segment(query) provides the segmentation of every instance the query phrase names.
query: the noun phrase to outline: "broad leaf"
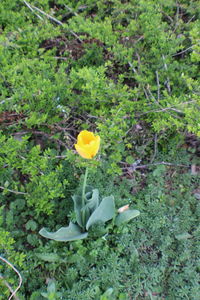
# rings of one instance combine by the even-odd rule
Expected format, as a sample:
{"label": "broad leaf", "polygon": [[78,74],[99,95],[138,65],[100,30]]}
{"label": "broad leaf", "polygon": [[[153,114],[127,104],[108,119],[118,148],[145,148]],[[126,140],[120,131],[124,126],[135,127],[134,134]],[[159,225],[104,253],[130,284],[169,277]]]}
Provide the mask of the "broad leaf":
{"label": "broad leaf", "polygon": [[91,198],[90,199],[86,199],[86,204],[85,206],[89,208],[92,213],[99,205],[99,193],[98,189],[94,189],[92,192]]}
{"label": "broad leaf", "polygon": [[70,222],[69,226],[60,228],[58,231],[54,232],[49,232],[44,228],[41,229],[39,233],[41,235],[46,238],[52,239],[56,241],[72,241],[86,238],[87,237],[88,233],[82,233],[79,226],[74,224]]}
{"label": "broad leaf", "polygon": [[36,254],[37,257],[42,260],[49,262],[56,262],[60,260],[60,258],[58,254],[54,253],[40,253]]}
{"label": "broad leaf", "polygon": [[99,193],[98,189],[95,189],[91,190],[91,187],[90,189],[85,196],[85,204],[82,208],[82,196],[78,195],[73,195],[72,198],[74,202],[74,211],[75,209],[77,223],[78,223],[80,227],[85,228],[86,223],[90,216],[97,207],[98,207],[99,203]]}
{"label": "broad leaf", "polygon": [[82,199],[80,195],[73,195],[72,197],[74,204],[74,208],[76,216],[76,220],[79,226],[83,228],[84,228],[84,225],[82,221],[81,211],[82,207]]}
{"label": "broad leaf", "polygon": [[176,235],[175,236],[176,239],[179,240],[185,240],[193,237],[192,236],[192,235],[187,232],[184,232],[184,233]]}
{"label": "broad leaf", "polygon": [[137,210],[131,210],[129,209],[123,212],[118,214],[115,220],[115,225],[119,226],[124,223],[128,222],[132,219],[140,215],[140,212]]}
{"label": "broad leaf", "polygon": [[85,195],[86,196],[86,200],[85,198],[86,203],[84,207],[82,207],[81,212],[82,220],[85,220],[84,224],[84,228],[90,216],[97,207],[98,207],[99,203],[99,193],[98,189],[95,189],[91,192]]}
{"label": "broad leaf", "polygon": [[88,220],[86,227],[87,231],[89,228],[89,227],[98,222],[102,222],[104,223],[109,220],[113,218],[115,213],[115,207],[114,198],[112,195],[108,197],[106,197],[102,200],[100,204],[92,214]]}

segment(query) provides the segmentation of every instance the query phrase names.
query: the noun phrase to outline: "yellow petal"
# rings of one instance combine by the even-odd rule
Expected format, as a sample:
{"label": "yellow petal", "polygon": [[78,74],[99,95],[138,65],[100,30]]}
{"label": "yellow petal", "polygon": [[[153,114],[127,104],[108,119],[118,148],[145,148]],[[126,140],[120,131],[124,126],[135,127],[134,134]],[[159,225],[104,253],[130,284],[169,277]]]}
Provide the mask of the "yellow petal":
{"label": "yellow petal", "polygon": [[99,149],[100,145],[100,137],[99,136],[95,137],[95,140],[90,143],[90,152],[93,158],[95,155],[96,155]]}
{"label": "yellow petal", "polygon": [[95,136],[93,133],[86,130],[84,130],[80,132],[77,139],[77,144],[75,144],[75,147],[77,151],[83,158],[90,159],[94,157],[97,153],[99,149],[100,145],[100,138],[99,136]]}
{"label": "yellow petal", "polygon": [[75,148],[76,150],[79,154],[79,155],[83,157],[83,158],[90,159],[92,158],[90,154],[91,153],[86,152],[88,151],[86,150],[78,145],[79,144],[75,144]]}
{"label": "yellow petal", "polygon": [[84,144],[88,144],[95,139],[95,137],[93,133],[86,130],[83,130],[83,132],[82,130],[78,136],[78,142],[76,143],[80,144],[78,143]]}

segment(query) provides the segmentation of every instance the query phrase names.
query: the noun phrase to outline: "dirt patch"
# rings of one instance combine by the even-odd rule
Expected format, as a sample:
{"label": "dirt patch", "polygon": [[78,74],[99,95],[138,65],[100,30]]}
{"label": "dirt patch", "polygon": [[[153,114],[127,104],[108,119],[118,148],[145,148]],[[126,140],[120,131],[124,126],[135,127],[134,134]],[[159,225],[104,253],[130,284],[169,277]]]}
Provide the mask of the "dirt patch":
{"label": "dirt patch", "polygon": [[93,38],[83,39],[82,43],[76,39],[70,40],[65,37],[61,36],[58,36],[57,38],[45,40],[40,44],[40,48],[45,48],[46,50],[47,51],[51,49],[56,48],[57,49],[56,54],[57,56],[62,57],[66,57],[66,56],[74,60],[78,60],[79,59],[85,54],[87,47],[87,45],[94,44],[95,44],[99,47],[100,47],[104,48],[105,56],[109,53],[105,50],[104,45],[100,40]]}
{"label": "dirt patch", "polygon": [[15,123],[20,120],[25,118],[25,115],[22,113],[18,113],[14,111],[6,111],[1,113],[0,114],[0,124],[4,124],[9,125],[13,123]]}

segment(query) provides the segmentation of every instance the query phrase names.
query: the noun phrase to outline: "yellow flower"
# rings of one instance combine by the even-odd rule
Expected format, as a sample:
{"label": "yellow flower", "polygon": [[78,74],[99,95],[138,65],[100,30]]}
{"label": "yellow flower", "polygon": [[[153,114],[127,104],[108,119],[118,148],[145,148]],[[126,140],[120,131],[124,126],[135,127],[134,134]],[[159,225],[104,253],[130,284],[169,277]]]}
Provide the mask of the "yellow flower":
{"label": "yellow flower", "polygon": [[77,144],[75,144],[75,148],[81,157],[88,159],[92,159],[97,153],[99,149],[100,145],[100,137],[97,135],[96,137],[92,132],[86,131],[88,130],[84,130],[80,132],[77,138]]}

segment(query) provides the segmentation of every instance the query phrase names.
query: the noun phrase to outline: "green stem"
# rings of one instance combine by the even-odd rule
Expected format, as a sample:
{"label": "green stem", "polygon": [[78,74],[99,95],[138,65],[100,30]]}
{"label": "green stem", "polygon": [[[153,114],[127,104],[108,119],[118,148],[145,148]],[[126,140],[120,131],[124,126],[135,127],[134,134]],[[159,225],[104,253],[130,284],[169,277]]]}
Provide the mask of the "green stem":
{"label": "green stem", "polygon": [[84,179],[82,193],[82,208],[85,204],[85,195],[86,185],[88,173],[88,167],[86,167],[86,169]]}
{"label": "green stem", "polygon": [[[88,172],[88,167],[86,167],[86,169],[84,179],[82,191],[82,209],[85,205],[85,193],[87,180]],[[83,209],[82,214],[82,219],[84,225],[85,223],[85,212]]]}

